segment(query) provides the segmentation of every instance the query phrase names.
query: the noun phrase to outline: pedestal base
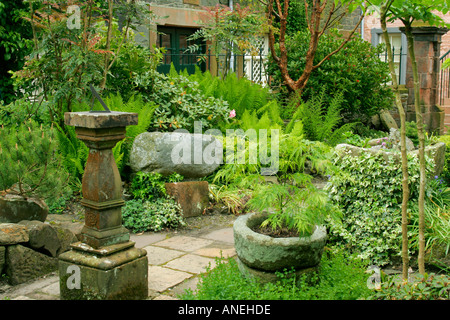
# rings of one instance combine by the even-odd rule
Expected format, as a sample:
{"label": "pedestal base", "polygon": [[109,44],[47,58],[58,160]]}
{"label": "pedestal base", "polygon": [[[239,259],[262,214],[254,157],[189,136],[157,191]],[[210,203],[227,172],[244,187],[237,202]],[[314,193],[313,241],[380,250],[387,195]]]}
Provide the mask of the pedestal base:
{"label": "pedestal base", "polygon": [[109,246],[96,249],[78,241],[72,246],[72,250],[62,254],[59,257],[60,293],[61,300],[132,300],[147,299],[148,295],[148,261],[146,255],[146,250],[135,248],[133,242],[128,242]]}

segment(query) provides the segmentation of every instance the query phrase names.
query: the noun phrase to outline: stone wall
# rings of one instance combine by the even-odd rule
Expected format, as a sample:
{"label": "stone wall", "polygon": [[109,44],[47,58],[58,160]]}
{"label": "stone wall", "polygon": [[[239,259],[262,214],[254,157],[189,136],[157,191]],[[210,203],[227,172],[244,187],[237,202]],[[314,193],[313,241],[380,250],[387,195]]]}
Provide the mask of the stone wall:
{"label": "stone wall", "polygon": [[26,220],[18,223],[0,223],[0,276],[5,276],[10,285],[17,285],[47,274],[57,270],[58,264],[58,256],[62,253],[70,249],[70,244],[78,241],[76,235],[71,231],[65,228],[35,220],[31,221]]}

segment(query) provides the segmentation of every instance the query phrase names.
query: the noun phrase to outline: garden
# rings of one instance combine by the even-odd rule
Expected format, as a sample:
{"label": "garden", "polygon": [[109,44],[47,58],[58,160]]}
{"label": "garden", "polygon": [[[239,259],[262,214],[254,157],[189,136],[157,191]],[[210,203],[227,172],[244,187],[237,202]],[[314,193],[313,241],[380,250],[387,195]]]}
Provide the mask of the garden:
{"label": "garden", "polygon": [[[124,138],[113,147],[112,152],[123,186],[122,224],[133,234],[183,229],[187,223],[182,207],[167,189],[167,185],[182,182],[203,181],[208,183],[208,202],[200,215],[228,214],[237,217],[234,228],[237,257],[217,259],[215,267],[202,274],[197,290],[188,290],[179,298],[206,300],[355,300],[360,299],[391,300],[444,300],[450,297],[450,136],[424,131],[423,123],[400,121],[399,130],[389,128],[379,121],[379,114],[387,110],[396,111],[397,91],[389,63],[379,59],[390,46],[374,46],[351,33],[343,37],[330,21],[337,21],[318,9],[309,12],[302,1],[269,0],[265,7],[268,19],[262,19],[254,0],[231,11],[222,6],[210,9],[217,19],[208,23],[193,38],[215,39],[217,52],[253,51],[257,32],[269,34],[270,54],[266,64],[270,85],[255,83],[225,67],[217,74],[197,68],[193,74],[172,67],[167,75],[157,71],[166,50],[140,45],[138,26],[150,28],[153,15],[144,4],[133,1],[89,1],[78,3],[80,27],[71,27],[73,17],[66,8],[75,1],[23,1],[0,3],[1,102],[0,109],[0,206],[10,198],[31,199],[49,214],[65,214],[75,208],[82,213],[82,185],[89,149],[64,120],[65,113],[103,109],[100,102],[92,96],[88,85],[93,85],[111,111],[138,113],[138,124],[127,126]],[[204,132],[213,132],[222,149],[220,164],[201,177],[193,178],[176,170],[170,173],[136,168],[134,144],[145,134],[197,133],[199,125]],[[440,22],[422,2],[371,1],[390,18],[399,17],[408,22],[410,10],[399,10],[412,5],[423,16],[411,19]],[[292,244],[276,262],[274,245],[285,240]],[[248,233],[264,236],[263,244],[245,243]],[[448,9],[443,1],[436,1],[434,9],[447,13]],[[440,159],[430,148],[445,145]],[[262,275],[271,275],[271,281],[258,281]],[[311,6],[321,5],[321,1],[310,1]],[[334,4],[328,12],[337,14]],[[351,7],[355,1],[342,1]]]}

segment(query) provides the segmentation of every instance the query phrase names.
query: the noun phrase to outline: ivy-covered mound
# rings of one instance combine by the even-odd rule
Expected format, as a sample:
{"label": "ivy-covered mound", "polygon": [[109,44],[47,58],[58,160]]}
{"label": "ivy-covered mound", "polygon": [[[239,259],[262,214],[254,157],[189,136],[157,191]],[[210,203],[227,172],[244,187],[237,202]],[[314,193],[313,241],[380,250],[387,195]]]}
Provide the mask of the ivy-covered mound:
{"label": "ivy-covered mound", "polygon": [[[343,210],[342,224],[330,223],[330,241],[335,243],[344,245],[351,250],[357,252],[360,258],[370,260],[371,264],[384,265],[391,261],[392,256],[400,252],[401,224],[402,180],[402,173],[401,162],[391,157],[386,161],[381,154],[374,155],[367,153],[363,153],[356,157],[347,152],[337,152],[334,162],[337,168],[336,173],[331,177],[326,187],[332,200]],[[419,183],[419,161],[417,156],[408,155],[410,195],[410,200],[418,199]],[[432,161],[427,158],[427,171],[431,173]]]}

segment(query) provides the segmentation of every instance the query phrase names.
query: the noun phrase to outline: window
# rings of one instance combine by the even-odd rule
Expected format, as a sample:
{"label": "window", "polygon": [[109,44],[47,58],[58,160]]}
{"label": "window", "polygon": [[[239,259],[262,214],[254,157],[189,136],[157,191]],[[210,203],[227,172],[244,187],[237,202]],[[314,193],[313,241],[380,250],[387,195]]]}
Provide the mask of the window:
{"label": "window", "polygon": [[[394,57],[394,63],[398,81],[399,81],[399,84],[405,84],[406,72],[407,43],[406,36],[397,28],[388,28],[388,32],[391,44]],[[381,29],[372,29],[372,44],[377,45],[381,43],[385,43],[383,35]],[[388,61],[387,52],[385,52],[380,55],[380,59],[386,62]]]}
{"label": "window", "polygon": [[[158,47],[164,47],[166,50],[162,62],[158,67],[158,71],[162,73],[168,73],[172,63],[177,71],[182,71],[186,69],[190,74],[195,72],[195,66],[199,64],[202,60],[198,58],[204,53],[205,47],[201,42],[196,43],[200,46],[200,52],[194,52],[186,51],[188,47],[194,44],[193,42],[187,39],[198,29],[190,28],[164,27],[158,26],[157,44]],[[204,65],[200,65],[201,69],[204,69]]]}

